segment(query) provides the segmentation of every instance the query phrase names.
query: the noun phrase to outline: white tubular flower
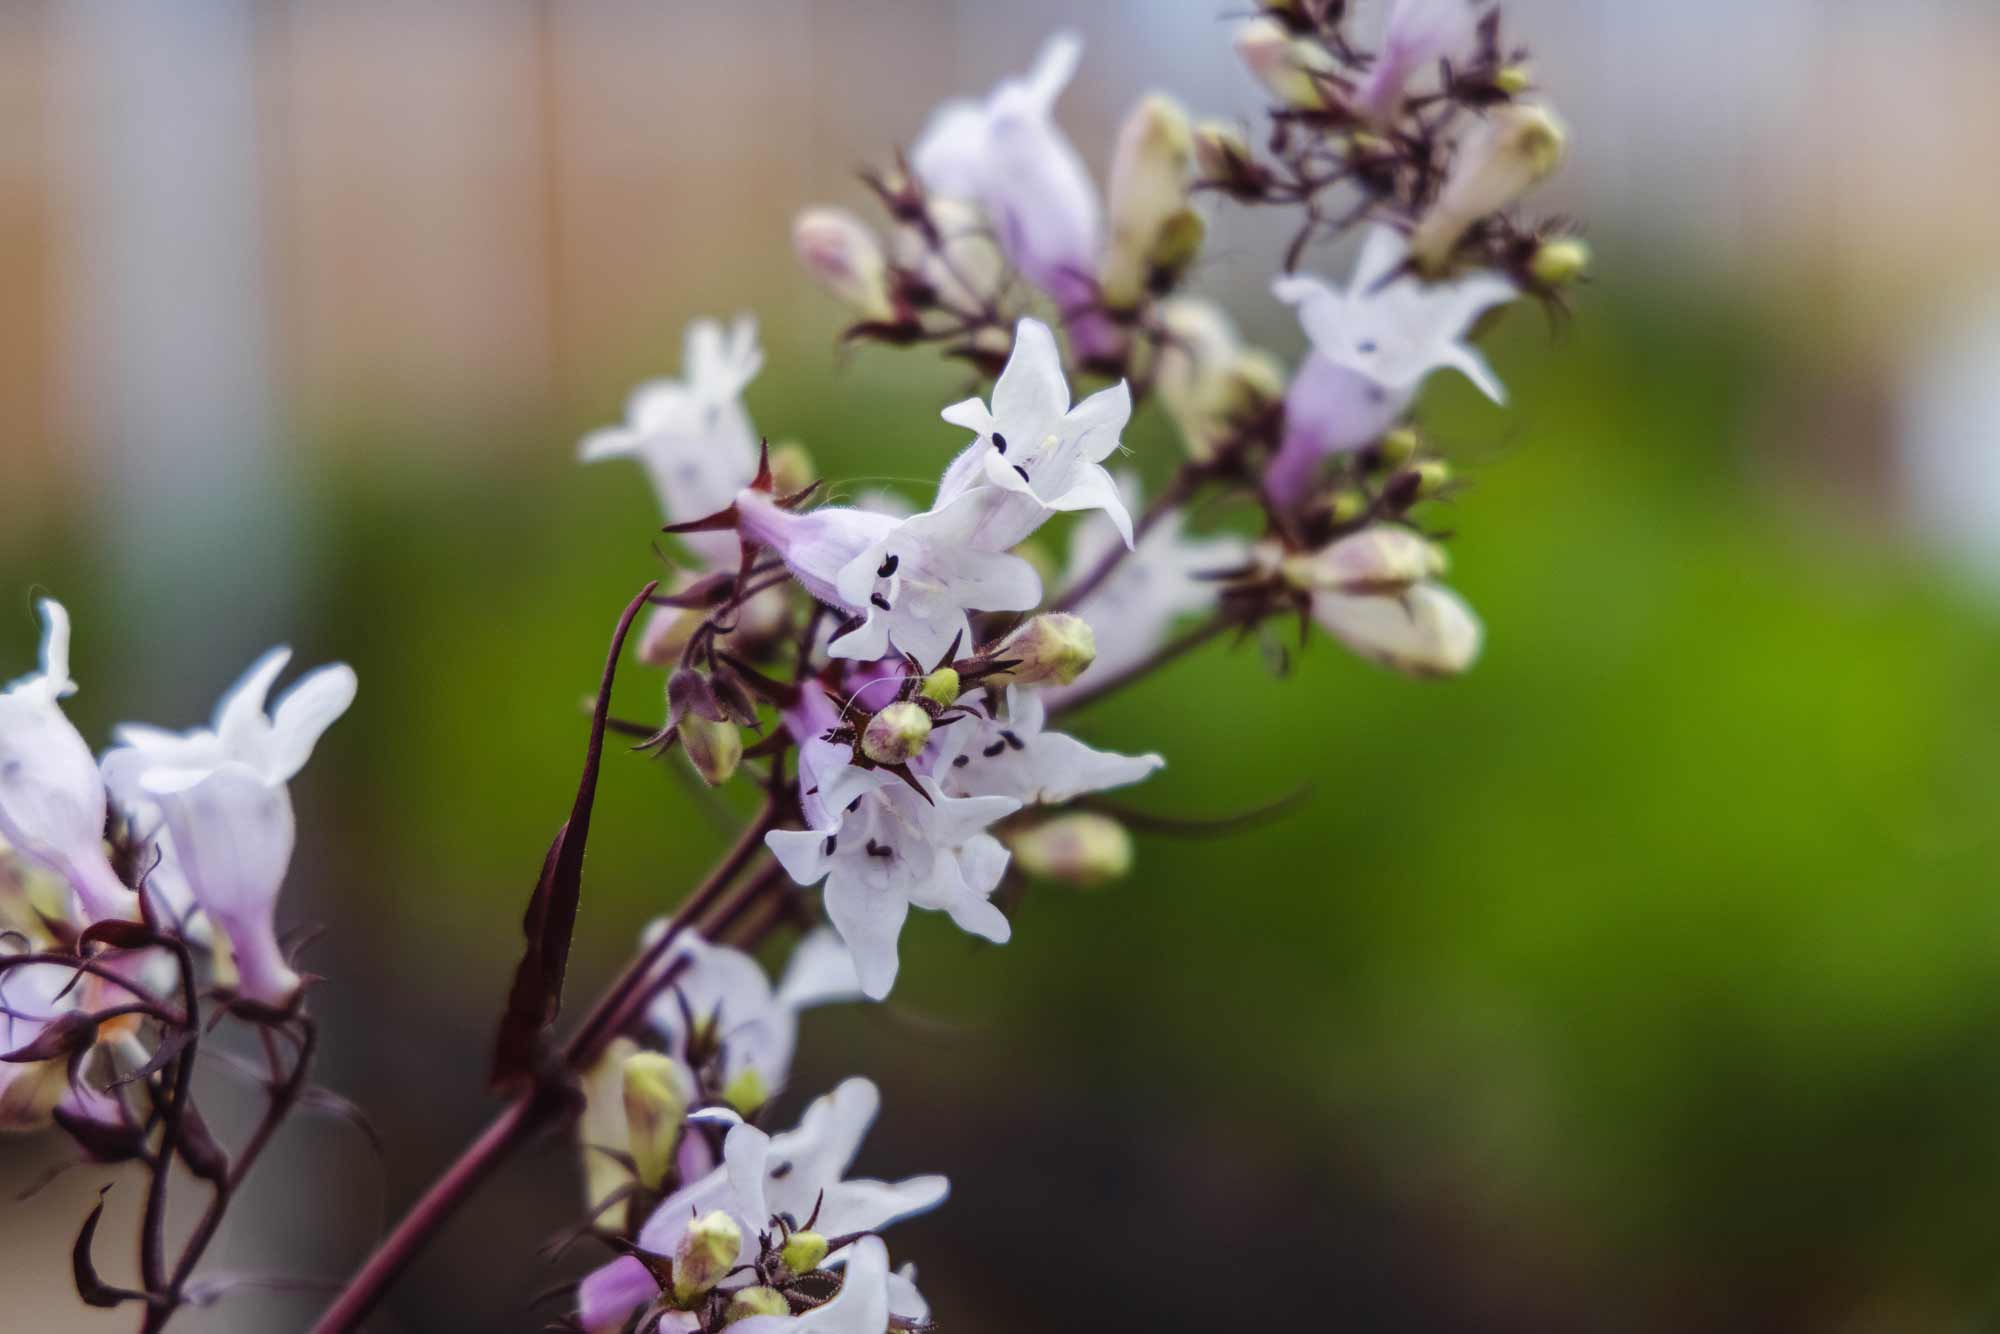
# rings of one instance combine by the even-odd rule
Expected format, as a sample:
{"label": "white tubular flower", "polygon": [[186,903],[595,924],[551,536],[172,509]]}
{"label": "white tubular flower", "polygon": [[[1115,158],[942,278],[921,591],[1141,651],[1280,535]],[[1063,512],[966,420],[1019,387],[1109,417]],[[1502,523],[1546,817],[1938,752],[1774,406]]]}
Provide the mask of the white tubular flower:
{"label": "white tubular flower", "polygon": [[1472,51],[1483,10],[1481,0],[1396,0],[1388,21],[1382,48],[1356,98],[1356,111],[1373,124],[1386,127],[1400,115],[1409,83],[1420,73],[1441,61],[1462,57]]}
{"label": "white tubular flower", "polygon": [[861,623],[828,646],[834,656],[874,661],[894,648],[934,666],[955,643],[970,644],[969,611],[1026,610],[1040,602],[1042,584],[1032,565],[1022,558],[971,543],[987,507],[984,497],[971,497],[903,520],[854,508],[828,507],[793,515],[757,491],[745,491],[736,501],[741,532],[777,553],[802,585],[821,602],[861,617]]}
{"label": "white tubular flower", "polygon": [[115,771],[130,765],[137,786],[157,802],[193,898],[232,945],[244,998],[273,1006],[288,1005],[300,985],[275,939],[275,909],[294,845],[295,823],[287,783],[303,768],[320,736],[350,706],[358,686],[353,669],[338,663],[306,674],[265,713],[270,690],[291,659],[290,650],[281,648],[266,653],[220,701],[212,728],[177,734],[129,723],[116,731],[126,755],[114,750],[104,762]]}
{"label": "white tubular flower", "polygon": [[[1248,545],[1231,535],[1192,539],[1184,531],[1184,512],[1176,510],[1161,517],[1139,541],[1132,553],[1074,609],[1094,630],[1098,654],[1090,670],[1099,679],[1111,678],[1143,659],[1164,641],[1172,625],[1182,617],[1215,606],[1217,583],[1203,578],[1243,565],[1248,558]],[[1085,577],[1121,540],[1109,519],[1096,518],[1078,527],[1072,539],[1065,583],[1073,584]],[[1126,504],[1139,509],[1142,499],[1135,473],[1120,478]],[[1078,689],[1088,687],[1091,677],[1088,673],[1076,686],[1047,687],[1046,698],[1058,701]]]}
{"label": "white tubular flower", "polygon": [[1024,804],[1059,804],[1085,794],[1124,786],[1143,780],[1165,765],[1159,754],[1130,756],[1098,751],[1068,735],[1046,730],[1046,706],[1038,690],[1008,687],[1005,718],[986,716],[944,730],[945,742],[936,764],[946,791],[959,796],[996,795],[1014,798]]}
{"label": "white tubular flower", "polygon": [[692,1219],[721,1209],[736,1221],[744,1235],[738,1264],[755,1259],[758,1233],[773,1232],[773,1219],[784,1218],[796,1229],[812,1222],[812,1230],[828,1238],[873,1231],[936,1207],[948,1196],[949,1181],[938,1175],[912,1177],[896,1183],[844,1178],[880,1108],[880,1091],[866,1078],[850,1078],[808,1107],[797,1129],[774,1137],[746,1123],[733,1124],[724,1143],[724,1165],[699,1181],[687,1185],[663,1202],[641,1231],[638,1245],[653,1254],[672,1254]]}
{"label": "white tubular flower", "polygon": [[1551,111],[1541,106],[1514,103],[1494,108],[1469,137],[1455,158],[1435,203],[1418,223],[1409,246],[1418,264],[1428,272],[1445,270],[1461,237],[1481,218],[1507,208],[1560,168],[1567,152],[1567,129]]}
{"label": "white tubular flower", "polygon": [[[796,1042],[798,1013],[811,1006],[861,998],[862,994],[851,957],[833,932],[822,929],[807,936],[797,947],[780,986],[774,989],[760,964],[751,956],[689,934],[680,937],[661,965],[673,971],[673,980],[654,1002],[648,1015],[655,1029],[664,1036],[668,1051],[686,1062],[692,1037],[704,1034],[720,1045],[725,1099],[749,1116],[786,1082]],[[647,936],[654,937],[663,926],[656,923]]]}
{"label": "white tubular flower", "polygon": [[[763,366],[754,318],[743,314],[726,330],[718,321],[704,319],[691,322],[684,335],[683,380],[657,379],[643,384],[629,397],[624,425],[596,430],[581,441],[578,454],[585,463],[610,458],[636,457],[646,469],[668,520],[679,524],[723,510],[756,473],[759,441],[740,396]],[[735,540],[726,533],[691,533],[682,538],[696,555],[713,567],[727,568],[736,554]]]}
{"label": "white tubular flower", "polygon": [[1075,73],[1082,48],[1075,34],[1059,33],[1047,42],[1027,78],[1003,81],[983,103],[961,100],[944,103],[934,113],[911,151],[911,169],[928,190],[938,195],[971,201],[982,207],[1008,261],[1066,309],[1088,303],[1099,250],[1100,223],[1096,191],[1081,158],[1053,120],[1053,104]]}
{"label": "white tubular flower", "polygon": [[136,916],[137,898],[118,878],[109,863],[103,841],[107,812],[107,792],[90,748],[65,715],[58,701],[76,691],[69,664],[71,629],[68,614],[61,604],[45,597],[37,605],[44,624],[40,672],[19,678],[0,693],[0,835],[24,858],[62,877],[72,887],[84,915],[90,920]]}
{"label": "white tubular flower", "polygon": [[732,1323],[729,1328],[741,1334],[880,1334],[889,1328],[891,1315],[910,1321],[922,1321],[929,1311],[909,1277],[890,1271],[886,1246],[879,1237],[866,1236],[853,1244],[840,1291],[826,1303],[796,1316],[754,1315]]}
{"label": "white tubular flower", "polygon": [[998,944],[1010,939],[1010,923],[989,900],[1005,870],[1009,854],[985,829],[1019,808],[1020,801],[1004,796],[954,797],[944,792],[935,778],[920,775],[921,796],[890,772],[853,765],[852,748],[823,740],[838,718],[825,694],[809,682],[785,722],[800,746],[799,787],[809,829],[771,831],[765,841],[795,882],[807,886],[825,879],[824,901],[828,915],[850,952],[864,995],[878,1001],[892,990],[899,966],[898,940],[910,906],[945,911],[960,928]]}
{"label": "white tubular flower", "polygon": [[1104,511],[1130,546],[1132,520],[1103,461],[1118,449],[1132,408],[1129,386],[1123,381],[1073,406],[1053,332],[1038,320],[1022,319],[1017,328],[1014,350],[994,387],[991,407],[976,397],[948,407],[941,414],[946,421],[974,432],[979,438],[952,462],[940,483],[936,505],[940,510],[965,497],[980,498],[960,539],[983,550],[1006,549],[1026,538],[1054,512]]}
{"label": "white tubular flower", "polygon": [[1356,654],[1415,678],[1460,675],[1476,661],[1484,638],[1481,623],[1464,600],[1451,590],[1434,583],[1418,583],[1399,595],[1366,597],[1323,592],[1312,597],[1312,614],[1320,624]]}

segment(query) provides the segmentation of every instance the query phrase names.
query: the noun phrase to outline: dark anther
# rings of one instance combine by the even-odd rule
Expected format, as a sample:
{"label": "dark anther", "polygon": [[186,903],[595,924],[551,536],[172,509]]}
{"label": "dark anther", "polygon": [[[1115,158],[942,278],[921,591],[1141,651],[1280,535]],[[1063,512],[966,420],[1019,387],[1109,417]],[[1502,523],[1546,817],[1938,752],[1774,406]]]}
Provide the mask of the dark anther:
{"label": "dark anther", "polygon": [[1003,730],[1000,734],[1005,745],[1017,751],[1024,750],[1024,744],[1020,738],[1010,730]]}
{"label": "dark anther", "polygon": [[1024,482],[1030,480],[1029,474],[1026,468],[1020,465],[1015,465],[1014,469]]}
{"label": "dark anther", "polygon": [[1363,340],[1357,344],[1357,351],[1365,355],[1374,354],[1378,349],[1378,345],[1373,339]]}
{"label": "dark anther", "polygon": [[899,565],[899,555],[891,554],[882,563],[877,572],[877,577],[886,579],[894,575]]}
{"label": "dark anther", "polygon": [[784,1161],[771,1168],[768,1174],[771,1180],[782,1180],[789,1176],[794,1169],[794,1164],[789,1161]]}
{"label": "dark anther", "polygon": [[846,809],[848,813],[854,812],[861,803],[862,798],[858,796],[850,802]]}
{"label": "dark anther", "polygon": [[962,768],[969,764],[971,757],[961,754],[953,759],[952,763],[954,767]]}
{"label": "dark anther", "polygon": [[866,853],[871,856],[887,859],[893,857],[893,851],[890,847],[880,844],[871,838],[865,846]]}
{"label": "dark anther", "polygon": [[837,835],[831,833],[824,841],[823,848],[824,854],[830,856],[836,851],[837,845]]}
{"label": "dark anther", "polygon": [[992,443],[998,452],[1004,455],[1007,448],[1007,443],[1003,435],[996,431],[991,436]]}
{"label": "dark anther", "polygon": [[880,609],[886,611],[891,610],[891,605],[887,597],[880,593],[873,593],[870,598],[871,604]]}
{"label": "dark anther", "polygon": [[983,749],[983,754],[987,757],[995,757],[1004,752],[1007,747],[1006,742],[1004,740],[995,742]]}

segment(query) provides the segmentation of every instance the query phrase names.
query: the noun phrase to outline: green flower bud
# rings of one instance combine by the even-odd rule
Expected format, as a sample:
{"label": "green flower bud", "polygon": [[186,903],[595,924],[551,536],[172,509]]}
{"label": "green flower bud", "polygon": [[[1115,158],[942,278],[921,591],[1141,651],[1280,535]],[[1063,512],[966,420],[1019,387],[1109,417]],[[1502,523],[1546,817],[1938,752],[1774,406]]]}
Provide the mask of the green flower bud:
{"label": "green flower bud", "polygon": [[688,1101],[683,1072],[677,1062],[662,1052],[640,1051],[628,1056],[622,1064],[622,1100],[628,1127],[629,1151],[641,1183],[649,1189],[659,1189],[672,1166]]}
{"label": "green flower bud", "polygon": [[958,672],[947,665],[923,677],[919,685],[919,696],[942,708],[948,708],[956,702],[961,690],[961,680]]}
{"label": "green flower bud", "polygon": [[1319,77],[1333,73],[1335,66],[1331,55],[1316,42],[1293,37],[1281,22],[1268,17],[1258,17],[1239,25],[1234,40],[1235,50],[1249,69],[1282,104],[1302,110],[1318,110],[1326,108],[1326,95]]}
{"label": "green flower bud", "polygon": [[828,1242],[824,1236],[816,1232],[802,1230],[791,1233],[781,1249],[781,1258],[794,1275],[804,1275],[817,1269],[828,1253]]}
{"label": "green flower bud", "polygon": [[1407,425],[1390,430],[1378,444],[1376,451],[1382,466],[1389,471],[1399,470],[1409,463],[1419,449],[1420,439],[1415,429]]}
{"label": "green flower bud", "polygon": [[1243,183],[1254,171],[1254,159],[1250,146],[1240,131],[1231,122],[1208,120],[1198,124],[1193,130],[1193,147],[1196,161],[1203,179],[1222,184]]}
{"label": "green flower bud", "polygon": [[878,764],[893,765],[905,763],[919,755],[927,744],[933,725],[929,714],[916,702],[904,700],[891,703],[880,710],[871,718],[861,734],[860,747],[866,757]]}
{"label": "green flower bud", "polygon": [[1532,84],[1532,73],[1525,65],[1506,65],[1496,72],[1493,79],[1494,88],[1509,96],[1515,96],[1527,90]]}
{"label": "green flower bud", "polygon": [[1093,888],[1129,874],[1133,861],[1133,845],[1128,831],[1113,818],[1092,812],[1078,812],[1050,819],[1008,838],[1018,867],[1033,877],[1064,882],[1082,888]]}
{"label": "green flower bud", "polygon": [[1176,278],[1187,270],[1199,256],[1206,238],[1207,225],[1203,216],[1192,208],[1181,208],[1164,220],[1147,255],[1147,263],[1152,271]]}
{"label": "green flower bud", "polygon": [[766,1286],[754,1286],[741,1289],[732,1294],[724,1316],[723,1325],[728,1325],[749,1317],[761,1315],[789,1317],[792,1313],[789,1303],[782,1292]]}
{"label": "green flower bud", "polygon": [[995,659],[1016,661],[1016,666],[987,678],[991,684],[1069,684],[1093,663],[1096,653],[1093,631],[1085,620],[1070,613],[1045,613],[1035,616],[1008,636],[991,654]]}
{"label": "green flower bud", "polygon": [[1453,475],[1449,465],[1441,460],[1432,459],[1417,463],[1414,468],[1418,478],[1418,494],[1420,498],[1433,498],[1452,482]]}
{"label": "green flower bud", "polygon": [[697,773],[708,786],[718,786],[733,776],[741,759],[743,749],[739,730],[733,722],[711,722],[691,712],[679,724],[678,732],[681,745]]}
{"label": "green flower bud", "polygon": [[672,1291],[676,1301],[685,1307],[714,1288],[736,1265],[743,1241],[742,1229],[728,1213],[717,1210],[695,1220],[683,1236],[673,1259]]}
{"label": "green flower bud", "polygon": [[1549,287],[1562,287],[1574,282],[1587,271],[1592,258],[1590,247],[1580,237],[1562,237],[1543,242],[1537,249],[1530,263],[1530,271],[1535,280]]}
{"label": "green flower bud", "polygon": [[1329,499],[1330,516],[1337,525],[1354,522],[1367,512],[1369,505],[1367,497],[1359,491],[1349,488],[1334,493]]}
{"label": "green flower bud", "polygon": [[745,1067],[729,1080],[722,1092],[723,1100],[745,1117],[752,1116],[763,1107],[769,1096],[769,1090],[762,1074],[753,1067]]}

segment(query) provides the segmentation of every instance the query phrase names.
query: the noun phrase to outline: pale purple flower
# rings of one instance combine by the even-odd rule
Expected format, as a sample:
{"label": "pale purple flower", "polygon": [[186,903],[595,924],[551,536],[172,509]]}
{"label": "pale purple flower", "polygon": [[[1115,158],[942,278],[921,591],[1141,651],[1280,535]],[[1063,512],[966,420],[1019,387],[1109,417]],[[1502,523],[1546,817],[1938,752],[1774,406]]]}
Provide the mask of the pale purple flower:
{"label": "pale purple flower", "polygon": [[94,756],[58,703],[78,688],[69,675],[70,621],[62,604],[46,597],[37,605],[44,624],[40,671],[17,679],[0,694],[0,835],[23,857],[61,876],[72,887],[85,918],[135,917],[136,898],[111,868],[103,842],[107,812],[107,793]]}
{"label": "pale purple flower", "polygon": [[1392,229],[1379,226],[1369,232],[1351,282],[1343,291],[1314,276],[1285,276],[1273,283],[1277,298],[1295,306],[1314,349],[1286,397],[1286,436],[1265,485],[1282,506],[1298,502],[1324,457],[1373,443],[1407,410],[1426,376],[1440,368],[1457,369],[1494,402],[1504,402],[1505,391],[1480,353],[1465,337],[1481,313],[1516,296],[1515,285],[1499,275],[1483,272],[1432,284],[1402,271],[1409,254],[1406,242]]}
{"label": "pale purple flower", "polygon": [[775,551],[806,590],[823,602],[859,617],[860,623],[828,646],[833,655],[872,662],[894,649],[913,656],[928,667],[938,663],[954,645],[971,646],[968,612],[1025,610],[1039,603],[1042,585],[1031,564],[1018,557],[973,544],[969,537],[984,509],[985,497],[972,497],[904,519],[846,507],[826,507],[795,515],[757,491],[745,491],[736,499],[740,530],[749,538]]}
{"label": "pale purple flower", "polygon": [[[1185,511],[1176,509],[1159,517],[1112,573],[1073,609],[1093,630],[1097,652],[1089,672],[1072,685],[1044,687],[1045,697],[1054,702],[1089,686],[1091,680],[1112,678],[1145,658],[1163,642],[1174,623],[1185,616],[1215,607],[1217,583],[1209,577],[1242,566],[1248,558],[1248,545],[1234,536],[1190,537],[1185,531]],[[1082,579],[1121,543],[1120,534],[1108,518],[1098,516],[1078,526],[1072,538],[1065,582],[1072,584]],[[1120,491],[1130,509],[1140,509],[1141,497],[1137,476],[1129,473],[1120,478]]]}
{"label": "pale purple flower", "polygon": [[922,796],[890,772],[854,765],[852,747],[824,740],[823,733],[838,721],[829,700],[810,682],[785,721],[800,746],[799,788],[809,828],[771,831],[765,841],[794,881],[805,886],[825,880],[824,903],[830,920],[849,949],[864,993],[877,1001],[891,992],[898,969],[898,938],[911,906],[945,911],[962,930],[1004,944],[1012,932],[1006,917],[989,901],[1005,870],[1009,854],[986,828],[1019,808],[1020,801],[1002,796],[952,797],[930,775],[918,775]]}
{"label": "pale purple flower", "polygon": [[300,982],[284,958],[275,935],[275,908],[293,849],[296,823],[286,783],[303,768],[320,736],[351,704],[358,686],[352,669],[340,663],[306,674],[265,713],[270,690],[291,659],[290,650],[280,648],[262,656],[219,703],[213,727],[180,734],[131,723],[116,730],[125,751],[106,755],[105,767],[119,773],[130,766],[131,780],[157,802],[192,897],[232,945],[243,997],[271,1005],[288,1004]]}
{"label": "pale purple flower", "polygon": [[[610,458],[636,458],[644,466],[669,521],[681,524],[723,510],[757,472],[759,440],[740,399],[744,389],[763,367],[754,318],[743,314],[728,327],[708,318],[691,322],[684,335],[683,379],[656,379],[642,384],[629,397],[624,424],[595,430],[580,443],[580,457],[587,462]],[[734,559],[736,543],[727,533],[684,534],[688,547],[711,567],[723,568]]]}
{"label": "pale purple flower", "polygon": [[1461,596],[1439,584],[1423,581],[1398,594],[1356,596],[1329,592],[1314,593],[1312,600],[1313,618],[1355,653],[1406,675],[1429,678],[1456,675],[1471,667],[1483,644],[1483,627]]}
{"label": "pale purple flower", "polygon": [[955,796],[996,795],[1014,798],[1024,804],[1059,804],[1088,793],[1129,785],[1150,776],[1166,763],[1158,754],[1130,756],[1095,750],[1073,737],[1046,729],[1046,706],[1039,690],[1015,686],[1007,688],[1005,716],[988,716],[980,706],[967,706],[974,717],[941,731],[942,748],[935,764],[945,790]]}
{"label": "pale purple flower", "polygon": [[943,419],[975,433],[979,438],[953,461],[941,480],[936,504],[940,510],[976,499],[959,539],[987,551],[1008,548],[1025,539],[1055,512],[1103,511],[1130,545],[1132,522],[1104,460],[1118,450],[1133,407],[1129,387],[1122,381],[1072,406],[1061,358],[1051,329],[1039,321],[1024,318],[1018,324],[1013,352],[994,387],[991,406],[975,396],[944,409]]}
{"label": "pale purple flower", "polygon": [[1365,119],[1384,127],[1399,116],[1410,81],[1443,60],[1459,60],[1471,54],[1485,6],[1482,0],[1394,0],[1380,52],[1356,98],[1356,108]]}
{"label": "pale purple flower", "polygon": [[957,99],[939,106],[912,148],[910,162],[916,176],[931,193],[975,203],[983,209],[1008,261],[1067,310],[1088,303],[1094,295],[1091,277],[1097,266],[1101,231],[1098,196],[1082,159],[1053,120],[1054,102],[1073,77],[1080,58],[1081,42],[1067,31],[1049,38],[1028,77],[1003,81],[983,103]]}

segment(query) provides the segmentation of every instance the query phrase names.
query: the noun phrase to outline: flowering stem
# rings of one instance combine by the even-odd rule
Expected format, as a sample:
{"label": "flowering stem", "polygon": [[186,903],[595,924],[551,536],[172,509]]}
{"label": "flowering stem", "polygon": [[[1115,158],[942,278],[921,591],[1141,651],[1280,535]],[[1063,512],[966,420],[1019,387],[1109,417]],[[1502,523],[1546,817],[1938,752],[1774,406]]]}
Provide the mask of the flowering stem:
{"label": "flowering stem", "polygon": [[[1161,518],[1184,503],[1194,492],[1201,480],[1201,471],[1191,464],[1182,467],[1169,484],[1134,523],[1134,547]],[[1051,607],[1051,611],[1064,612],[1072,611],[1101,586],[1116,570],[1133,549],[1115,543],[1082,578],[1063,593]]]}

